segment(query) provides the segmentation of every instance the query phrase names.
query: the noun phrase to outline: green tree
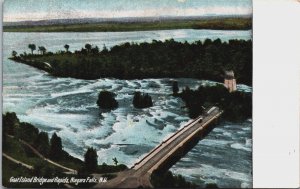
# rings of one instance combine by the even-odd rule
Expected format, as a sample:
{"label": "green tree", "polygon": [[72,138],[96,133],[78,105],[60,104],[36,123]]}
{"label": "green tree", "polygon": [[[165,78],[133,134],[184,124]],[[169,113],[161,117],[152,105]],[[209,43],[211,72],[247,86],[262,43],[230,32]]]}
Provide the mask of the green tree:
{"label": "green tree", "polygon": [[38,48],[41,54],[44,55],[46,52],[46,48],[43,46],[39,46]]}
{"label": "green tree", "polygon": [[51,138],[50,141],[50,146],[49,157],[52,159],[56,160],[60,159],[63,151],[62,148],[62,142],[60,137],[58,137],[56,133],[54,133]]}
{"label": "green tree", "polygon": [[116,167],[118,165],[118,161],[116,157],[112,158],[112,159]]}
{"label": "green tree", "polygon": [[87,151],[84,156],[84,161],[85,169],[87,172],[91,172],[96,170],[98,165],[97,160],[98,157],[95,149],[91,147],[87,149]]}
{"label": "green tree", "polygon": [[85,47],[89,53],[91,51],[92,45],[90,44],[85,44]]}
{"label": "green tree", "polygon": [[66,50],[66,52],[69,52],[69,45],[67,44],[65,44],[64,47]]}
{"label": "green tree", "polygon": [[230,121],[242,121],[252,116],[252,93],[243,92],[237,91],[231,93],[221,84],[213,86],[201,86],[196,90],[192,90],[187,87],[178,95],[185,103],[188,109],[189,115],[192,119],[196,117],[203,113],[203,107],[217,106],[223,110],[224,110],[223,118]]}
{"label": "green tree", "polygon": [[44,155],[48,156],[49,151],[50,147],[48,134],[45,132],[40,132],[37,137],[34,143],[34,145],[39,152]]}
{"label": "green tree", "polygon": [[36,50],[36,45],[34,44],[29,44],[28,47],[29,48],[31,49],[32,56],[33,55],[33,51]]}
{"label": "green tree", "polygon": [[95,47],[91,49],[91,53],[96,54],[100,53],[99,52],[99,50],[98,46],[95,46]]}
{"label": "green tree", "polygon": [[15,135],[17,128],[18,130],[19,124],[19,120],[14,112],[12,113],[7,112],[5,115],[3,113],[2,118],[3,122],[1,123],[3,124],[2,127],[2,148],[5,149],[9,148],[9,144],[7,142],[7,134],[11,135]]}
{"label": "green tree", "polygon": [[118,103],[115,99],[115,94],[111,92],[107,91],[101,91],[98,96],[97,104],[100,108],[107,109],[114,109],[118,107]]}
{"label": "green tree", "polygon": [[18,53],[14,50],[12,52],[12,57],[16,57]]}
{"label": "green tree", "polygon": [[172,88],[173,90],[173,94],[176,95],[179,91],[178,83],[179,82],[175,81],[174,80]]}
{"label": "green tree", "polygon": [[102,53],[105,53],[103,54],[108,53],[108,50],[105,44],[103,46]]}
{"label": "green tree", "polygon": [[57,174],[56,170],[44,161],[42,160],[40,160],[36,162],[35,163],[33,167],[34,169],[33,168],[33,173],[35,176],[42,177],[51,178],[55,176],[57,176],[58,172]]}
{"label": "green tree", "polygon": [[147,108],[153,106],[153,104],[151,96],[147,94],[141,94],[141,92],[135,92],[134,95],[133,100],[132,102],[135,108]]}
{"label": "green tree", "polygon": [[3,130],[2,132],[6,134],[13,135],[15,135],[16,131],[16,129],[19,125],[19,120],[16,115],[16,113],[12,112],[13,113],[8,112],[4,115],[3,116]]}
{"label": "green tree", "polygon": [[37,137],[39,133],[39,130],[35,127],[29,123],[23,122],[22,123],[21,121],[20,126],[17,132],[18,137],[23,140],[31,144],[33,144]]}
{"label": "green tree", "polygon": [[133,103],[134,107],[138,107],[140,103],[142,97],[141,96],[141,92],[135,92],[134,95],[133,99]]}
{"label": "green tree", "polygon": [[[235,70],[236,79],[240,84],[252,85],[252,40],[230,40],[226,43],[219,40],[205,40],[205,42],[197,41],[193,43],[183,43],[172,40],[168,40],[164,42],[160,41],[154,41],[151,43],[126,43],[114,46],[108,50],[105,46],[99,54],[97,48],[87,43],[86,47],[76,51],[72,55],[78,54],[86,56],[70,56],[68,60],[71,65],[67,65],[68,69],[62,69],[64,62],[68,59],[62,58],[57,59],[53,56],[48,56],[49,62],[54,61],[56,65],[51,70],[52,75],[64,77],[73,77],[83,79],[95,79],[107,77],[112,77],[120,79],[165,78],[177,78],[184,77],[207,80],[213,80],[219,82],[223,82],[224,70]],[[33,66],[43,69],[45,67],[34,64]],[[35,60],[35,57],[30,58]]]}

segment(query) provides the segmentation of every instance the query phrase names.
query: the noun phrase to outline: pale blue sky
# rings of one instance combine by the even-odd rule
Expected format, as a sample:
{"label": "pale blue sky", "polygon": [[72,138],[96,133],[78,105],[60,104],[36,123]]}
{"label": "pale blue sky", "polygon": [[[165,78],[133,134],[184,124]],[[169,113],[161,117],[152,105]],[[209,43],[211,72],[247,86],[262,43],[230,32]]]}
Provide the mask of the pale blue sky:
{"label": "pale blue sky", "polygon": [[191,16],[214,15],[224,15],[239,14],[248,15],[252,13],[252,0],[6,0],[4,3],[4,21],[40,20],[43,19],[68,18],[104,17],[108,18],[119,17],[158,16]]}

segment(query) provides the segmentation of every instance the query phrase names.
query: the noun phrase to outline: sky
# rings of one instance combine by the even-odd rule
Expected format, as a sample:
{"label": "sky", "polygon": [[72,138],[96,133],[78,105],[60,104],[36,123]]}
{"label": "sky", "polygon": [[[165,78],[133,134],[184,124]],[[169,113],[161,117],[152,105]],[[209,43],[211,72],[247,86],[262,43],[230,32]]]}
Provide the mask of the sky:
{"label": "sky", "polygon": [[37,20],[54,19],[88,18],[109,18],[132,17],[148,17],[171,16],[198,16],[221,15],[252,15],[252,0],[6,0],[4,3],[4,13],[3,17],[5,22],[10,22],[30,20],[37,21]]}

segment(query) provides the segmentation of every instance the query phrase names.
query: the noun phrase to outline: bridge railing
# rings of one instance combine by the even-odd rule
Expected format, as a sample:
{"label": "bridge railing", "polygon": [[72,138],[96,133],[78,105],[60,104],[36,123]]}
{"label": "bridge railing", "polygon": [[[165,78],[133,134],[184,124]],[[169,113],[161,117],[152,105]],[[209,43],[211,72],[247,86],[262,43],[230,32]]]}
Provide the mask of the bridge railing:
{"label": "bridge railing", "polygon": [[131,168],[132,169],[139,164],[153,153],[160,147],[161,147],[161,145],[169,141],[174,138],[177,134],[181,132],[182,130],[191,125],[193,125],[199,121],[201,119],[203,119],[203,116],[201,115],[199,116],[195,119],[190,122],[189,122],[181,128],[178,130],[165,140],[163,141],[153,149],[145,156],[140,160],[134,164]]}
{"label": "bridge railing", "polygon": [[[173,153],[177,151],[180,145],[178,146],[177,146],[171,150],[168,154],[158,161],[148,172],[151,173],[155,170],[159,169],[159,168],[163,163],[165,161],[172,156]],[[197,128],[195,131],[194,131],[186,138],[181,142],[185,143],[190,140],[191,137],[193,137],[202,130],[205,128],[202,127]],[[217,118],[224,112],[222,111],[219,112],[211,118],[206,123],[205,125],[209,125],[209,123],[210,123]]]}

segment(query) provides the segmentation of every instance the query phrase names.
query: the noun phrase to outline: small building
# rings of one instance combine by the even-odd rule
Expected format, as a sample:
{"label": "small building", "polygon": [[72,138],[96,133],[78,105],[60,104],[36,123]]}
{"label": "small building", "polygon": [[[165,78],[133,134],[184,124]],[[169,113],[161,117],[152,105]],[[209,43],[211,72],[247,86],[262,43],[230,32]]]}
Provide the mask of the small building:
{"label": "small building", "polygon": [[234,76],[234,72],[231,70],[229,71],[225,71],[225,74],[224,85],[229,91],[230,92],[236,91],[237,89],[236,84],[236,80]]}

